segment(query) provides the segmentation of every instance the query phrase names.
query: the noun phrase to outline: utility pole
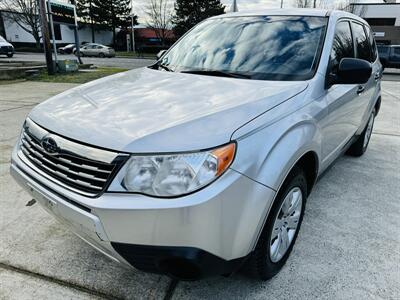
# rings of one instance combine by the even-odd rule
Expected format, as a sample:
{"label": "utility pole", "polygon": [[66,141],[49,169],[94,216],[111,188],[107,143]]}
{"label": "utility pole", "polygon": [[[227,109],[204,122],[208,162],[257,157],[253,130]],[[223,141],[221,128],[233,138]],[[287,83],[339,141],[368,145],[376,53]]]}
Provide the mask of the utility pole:
{"label": "utility pole", "polygon": [[234,0],[233,1],[231,8],[231,12],[238,12],[239,10],[238,9],[237,2],[238,1]]}
{"label": "utility pole", "polygon": [[133,4],[133,0],[131,0],[131,30],[132,47],[132,48],[133,53],[137,52],[135,50],[135,40],[134,23],[134,19]]}
{"label": "utility pole", "polygon": [[76,51],[76,55],[80,64],[83,64],[80,53],[80,46],[78,28],[77,16],[76,11],[75,0],[70,0],[71,4],[74,5],[74,17],[75,21],[74,32],[75,45]]}
{"label": "utility pole", "polygon": [[52,13],[52,9],[50,0],[48,0],[47,5],[48,3],[48,14],[50,22],[50,26],[52,39],[54,53],[54,57],[53,66],[54,70],[57,70],[57,60],[58,62],[57,51],[55,35],[53,19]]}
{"label": "utility pole", "polygon": [[48,24],[46,14],[46,5],[45,0],[39,0],[39,6],[40,14],[41,26],[43,45],[45,54],[47,69],[49,75],[53,75],[55,73],[52,56],[50,43],[49,32]]}

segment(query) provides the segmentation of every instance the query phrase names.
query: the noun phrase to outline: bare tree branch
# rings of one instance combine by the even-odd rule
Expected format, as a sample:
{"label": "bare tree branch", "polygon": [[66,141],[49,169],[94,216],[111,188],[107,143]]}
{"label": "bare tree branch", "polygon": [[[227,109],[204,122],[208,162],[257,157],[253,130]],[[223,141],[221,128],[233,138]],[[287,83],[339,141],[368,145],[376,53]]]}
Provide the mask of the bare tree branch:
{"label": "bare tree branch", "polygon": [[150,0],[145,9],[145,12],[148,17],[147,26],[155,31],[156,35],[160,39],[163,46],[167,43],[165,42],[170,38],[170,32],[172,16],[172,8],[168,0]]}
{"label": "bare tree branch", "polygon": [[7,19],[18,24],[22,29],[33,36],[36,42],[36,45],[39,49],[40,45],[41,34],[40,31],[40,17],[38,13],[38,4],[37,0],[2,0],[1,3],[2,7],[10,13],[8,13],[3,15],[5,19]]}

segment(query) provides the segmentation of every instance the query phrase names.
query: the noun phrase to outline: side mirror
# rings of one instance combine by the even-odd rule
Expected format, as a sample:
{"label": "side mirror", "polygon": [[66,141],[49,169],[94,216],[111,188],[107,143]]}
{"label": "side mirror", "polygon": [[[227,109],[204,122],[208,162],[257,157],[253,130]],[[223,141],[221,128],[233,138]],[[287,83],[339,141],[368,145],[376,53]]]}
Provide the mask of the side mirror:
{"label": "side mirror", "polygon": [[157,56],[157,60],[158,60],[168,51],[166,50],[162,50],[157,54],[156,58]]}
{"label": "side mirror", "polygon": [[371,64],[367,61],[362,59],[350,58],[343,58],[340,62],[336,76],[333,76],[333,78],[330,78],[330,85],[337,84],[363,84],[367,82],[370,78],[372,73],[372,68]]}

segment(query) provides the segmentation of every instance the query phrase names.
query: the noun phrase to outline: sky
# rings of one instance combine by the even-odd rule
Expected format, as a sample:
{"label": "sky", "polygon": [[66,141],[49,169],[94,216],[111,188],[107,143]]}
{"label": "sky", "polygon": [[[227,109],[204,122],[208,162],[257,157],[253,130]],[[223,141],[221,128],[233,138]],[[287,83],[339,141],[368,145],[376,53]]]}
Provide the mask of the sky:
{"label": "sky", "polygon": [[[271,8],[279,8],[280,6],[281,0],[237,0],[239,11],[250,10],[264,9]],[[145,16],[144,9],[149,0],[133,0],[133,5],[134,11],[139,17],[139,22],[145,22]],[[342,2],[344,0],[323,0],[329,7],[333,7],[335,3]],[[292,7],[296,0],[283,0],[284,7]],[[228,11],[230,8],[233,0],[221,0],[222,3],[226,5]],[[376,2],[374,3],[384,2],[381,0],[361,0],[358,2]],[[168,0],[173,4],[174,0]]]}
{"label": "sky", "polygon": [[[252,10],[274,8],[279,8],[280,6],[281,0],[237,0],[239,11]],[[150,0],[132,0],[133,5],[134,13],[139,16],[139,23],[145,23],[146,19],[145,14],[145,10],[146,4]],[[345,0],[322,0],[330,9],[336,4],[340,2],[347,1]],[[296,0],[283,0],[284,7],[293,7]],[[382,3],[384,0],[360,0],[357,2],[364,3],[362,2],[369,3]],[[228,12],[233,1],[231,0],[221,0],[222,3],[226,5]],[[172,8],[174,0],[169,0]],[[58,1],[69,2],[68,0],[60,0]],[[321,0],[317,0],[317,4],[318,2]]]}

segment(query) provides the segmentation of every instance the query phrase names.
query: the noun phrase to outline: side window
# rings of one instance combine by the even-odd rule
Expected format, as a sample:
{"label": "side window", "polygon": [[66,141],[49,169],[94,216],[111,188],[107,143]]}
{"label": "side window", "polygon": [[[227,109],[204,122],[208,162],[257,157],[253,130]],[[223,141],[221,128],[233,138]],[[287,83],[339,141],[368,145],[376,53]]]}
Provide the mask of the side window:
{"label": "side window", "polygon": [[396,55],[400,55],[400,47],[395,47],[394,50],[394,54]]}
{"label": "side window", "polygon": [[365,26],[365,33],[366,31],[369,39],[369,40],[371,52],[371,62],[374,62],[377,58],[377,48],[376,44],[375,39],[371,30],[369,27]]}
{"label": "side window", "polygon": [[331,73],[336,73],[341,59],[346,58],[354,58],[354,49],[353,42],[350,25],[349,21],[344,21],[337,24],[332,49],[330,56],[330,65]]}
{"label": "side window", "polygon": [[357,53],[357,58],[362,59],[369,61],[371,61],[371,51],[370,42],[366,35],[365,31],[364,30],[364,26],[358,23],[353,23],[353,34],[356,45]]}

